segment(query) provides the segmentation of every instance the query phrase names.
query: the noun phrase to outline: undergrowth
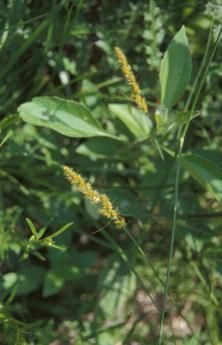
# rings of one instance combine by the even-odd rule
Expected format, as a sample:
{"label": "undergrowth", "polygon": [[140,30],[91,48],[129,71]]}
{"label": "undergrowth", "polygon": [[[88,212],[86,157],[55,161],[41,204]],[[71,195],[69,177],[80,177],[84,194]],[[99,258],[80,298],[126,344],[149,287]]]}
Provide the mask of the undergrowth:
{"label": "undergrowth", "polygon": [[0,100],[0,271],[0,344],[7,345],[37,344],[116,345],[174,344],[181,345],[218,345],[222,343],[221,289],[222,285],[221,266],[222,167],[221,138],[221,30],[222,4],[218,1],[111,1],[21,1],[7,0],[0,3]]}

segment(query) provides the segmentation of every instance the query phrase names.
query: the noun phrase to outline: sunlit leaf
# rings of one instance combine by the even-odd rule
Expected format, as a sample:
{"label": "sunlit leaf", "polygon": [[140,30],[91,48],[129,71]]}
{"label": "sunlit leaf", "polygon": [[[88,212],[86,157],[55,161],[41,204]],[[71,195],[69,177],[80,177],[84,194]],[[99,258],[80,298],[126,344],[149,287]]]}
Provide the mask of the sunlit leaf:
{"label": "sunlit leaf", "polygon": [[105,132],[89,110],[88,108],[81,104],[71,100],[67,100],[56,97],[46,97],[41,97],[35,98],[30,102],[22,104],[18,109],[20,117],[26,122],[39,126],[47,127],[69,137],[82,137],[105,136],[111,136]]}
{"label": "sunlit leaf", "polygon": [[148,116],[136,108],[132,106],[120,104],[110,104],[109,107],[112,112],[120,119],[134,136],[137,139],[143,139],[148,138],[152,127],[152,123]]}
{"label": "sunlit leaf", "polygon": [[201,156],[196,154],[185,154],[182,158],[182,164],[199,183],[215,198],[219,201],[222,201],[222,170],[216,163]]}
{"label": "sunlit leaf", "polygon": [[161,62],[160,74],[161,94],[161,104],[168,108],[172,108],[183,94],[188,83],[190,79],[192,67],[191,54],[190,56],[189,46],[186,34],[185,28],[183,25],[182,27],[172,40]]}

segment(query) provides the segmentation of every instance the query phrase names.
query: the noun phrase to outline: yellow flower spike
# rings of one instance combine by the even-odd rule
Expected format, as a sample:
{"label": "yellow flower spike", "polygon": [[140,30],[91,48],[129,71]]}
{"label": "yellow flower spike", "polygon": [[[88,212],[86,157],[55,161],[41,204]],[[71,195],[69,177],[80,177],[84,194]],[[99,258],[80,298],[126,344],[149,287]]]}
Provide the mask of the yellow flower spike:
{"label": "yellow flower spike", "polygon": [[124,218],[119,215],[118,210],[114,209],[112,204],[110,200],[107,195],[103,194],[101,194],[93,189],[90,183],[86,182],[84,178],[69,167],[68,166],[64,166],[63,168],[65,176],[70,183],[70,184],[75,186],[78,191],[82,193],[91,201],[95,203],[100,205],[99,212],[100,214],[109,219],[114,221],[114,225],[115,224],[117,228],[123,228],[126,224]]}
{"label": "yellow flower spike", "polygon": [[138,83],[131,67],[128,62],[126,57],[122,50],[118,47],[115,47],[115,52],[118,60],[121,67],[122,72],[129,85],[131,86],[132,92],[132,97],[138,108],[142,111],[146,113],[148,112],[148,108],[145,99],[142,95],[142,93]]}

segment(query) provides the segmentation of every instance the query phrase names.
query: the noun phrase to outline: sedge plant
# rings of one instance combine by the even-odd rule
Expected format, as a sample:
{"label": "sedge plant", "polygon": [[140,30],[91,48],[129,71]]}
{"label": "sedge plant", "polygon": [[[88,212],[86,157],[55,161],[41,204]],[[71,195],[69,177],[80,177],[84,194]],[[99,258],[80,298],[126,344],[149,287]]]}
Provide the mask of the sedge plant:
{"label": "sedge plant", "polygon": [[[105,241],[90,234],[90,239],[116,252],[136,277],[142,289],[146,292],[160,316],[160,323],[158,339],[158,345],[162,345],[165,341],[165,319],[167,304],[171,302],[169,298],[170,280],[174,257],[175,238],[177,231],[180,192],[179,188],[182,166],[192,175],[193,171],[188,163],[184,148],[190,123],[197,114],[197,107],[199,98],[209,67],[217,49],[221,35],[220,29],[214,42],[212,25],[203,60],[196,77],[190,82],[192,64],[190,50],[185,30],[183,26],[173,39],[163,57],[160,68],[160,80],[161,92],[159,104],[147,101],[134,73],[124,53],[119,47],[115,47],[115,53],[126,81],[131,90],[131,100],[138,109],[138,113],[127,114],[131,121],[129,125],[124,117],[120,118],[133,135],[137,135],[136,140],[130,147],[138,146],[144,141],[152,141],[163,160],[166,153],[172,160],[172,168],[176,166],[171,238],[166,276],[164,280],[147,256],[147,252],[142,249],[142,240],[136,240],[134,232],[128,227],[127,216],[118,205],[118,200],[114,204],[108,194],[98,191],[77,172],[78,168],[71,169],[71,161],[63,162],[64,156],[68,161],[65,148],[63,151],[64,155],[59,163],[49,159],[45,168],[52,166],[58,171],[62,169],[66,178],[73,187],[81,193],[97,207],[98,213],[106,219],[118,229],[114,236],[106,230],[102,231]],[[111,141],[115,140],[124,147],[125,142],[114,133],[109,131],[109,127],[104,129],[99,118],[95,118],[87,106],[82,103],[57,97],[36,97],[30,102],[22,104],[19,108],[20,119],[29,124],[45,127],[55,131],[68,138],[85,138],[89,139],[93,137],[104,138]],[[37,230],[33,222],[27,217],[27,223],[32,235],[23,243],[21,259],[25,260],[33,253],[39,260],[45,260],[41,250],[54,248],[64,251],[64,247],[54,241],[54,237],[58,236],[72,225],[69,223],[52,234],[45,236],[46,228]],[[163,289],[163,299],[160,305],[156,301],[138,269],[129,254],[120,246],[115,238],[116,234],[122,234],[131,240],[145,267],[151,267],[153,274]],[[22,46],[6,69],[2,73],[3,77],[10,71],[31,42],[40,37],[47,27],[47,41],[44,49],[48,52],[53,41],[52,34],[54,29],[53,20],[44,19],[43,24],[34,31],[26,45]],[[1,317],[5,322],[12,325],[13,332],[17,332],[16,339],[17,344],[25,343],[25,327],[23,332],[18,331],[23,327],[8,311],[6,307],[14,298],[15,289],[3,304]],[[189,92],[188,97],[182,110],[174,109],[189,85]],[[213,345],[219,344],[219,338],[217,329],[213,327],[208,331]],[[160,143],[169,133],[176,143],[176,149]],[[138,316],[125,339],[124,344],[129,344],[130,337],[142,317]],[[204,285],[205,279],[202,273],[195,263],[192,264],[193,269]],[[11,135],[8,131],[0,143],[1,150],[9,140]],[[31,96],[46,85],[41,83],[30,91]],[[208,317],[208,323],[212,325],[215,319],[213,308],[211,313]],[[69,23],[70,15],[65,24],[65,29],[62,35],[64,39]],[[211,292],[210,297],[214,304],[218,303],[217,297]],[[155,104],[157,109],[152,117],[150,107]],[[48,148],[41,152],[46,157],[50,156]],[[34,153],[35,157],[43,159],[42,155]],[[79,1],[78,12],[84,2]],[[154,200],[151,210],[155,209],[156,201]],[[148,130],[152,119],[152,131]],[[55,18],[60,12],[53,13]],[[206,186],[211,187],[211,180]],[[199,183],[204,185],[202,178]],[[95,228],[98,224],[94,220]],[[118,168],[121,172],[121,163]],[[149,212],[148,217],[153,215]]]}
{"label": "sedge plant", "polygon": [[[174,160],[176,165],[176,170],[174,192],[174,203],[172,221],[172,227],[168,263],[163,294],[163,300],[160,313],[160,325],[158,345],[163,344],[164,338],[164,329],[165,311],[167,303],[170,276],[173,258],[177,219],[178,218],[179,188],[182,156],[186,137],[190,123],[195,115],[196,108],[201,91],[209,68],[221,38],[222,29],[220,26],[214,42],[212,44],[213,22],[212,24],[203,59],[196,77],[191,88],[183,111],[187,118],[182,125],[178,126],[177,136],[178,146],[174,156]],[[164,129],[169,131],[168,116],[170,116],[170,107],[172,107],[180,96],[189,81],[191,65],[189,53],[186,49],[183,53],[187,58],[183,59],[184,66],[180,66],[181,71],[175,69],[180,75],[182,82],[178,81],[176,76],[171,77],[170,73],[174,74],[170,66],[176,58],[177,48],[180,55],[180,48],[176,46],[177,37],[175,36],[162,61],[160,75],[162,90],[162,95],[165,93],[162,99],[163,103],[163,107],[156,112],[157,128],[162,121],[166,121]],[[146,103],[131,67],[128,62],[126,57],[120,48],[116,46],[115,52],[125,78],[132,89],[132,97],[138,108],[146,114],[148,110]],[[218,344],[218,338],[214,335],[212,343]],[[181,88],[178,96],[176,87]],[[179,43],[182,44],[187,43],[186,37],[184,41]],[[181,32],[185,29],[182,27]],[[173,52],[173,47],[176,50]],[[137,242],[135,247],[138,247]],[[133,237],[128,233],[131,238]],[[184,67],[184,71],[181,70]]]}

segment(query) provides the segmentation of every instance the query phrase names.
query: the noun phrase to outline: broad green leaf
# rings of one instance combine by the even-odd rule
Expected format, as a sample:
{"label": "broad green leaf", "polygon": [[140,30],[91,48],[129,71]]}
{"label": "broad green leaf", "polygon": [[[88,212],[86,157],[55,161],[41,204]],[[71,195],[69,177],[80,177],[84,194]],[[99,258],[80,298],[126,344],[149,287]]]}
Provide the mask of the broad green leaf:
{"label": "broad green leaf", "polygon": [[43,295],[44,297],[48,297],[56,294],[61,290],[64,284],[64,278],[54,271],[48,271],[45,276],[45,278],[43,288]]}
{"label": "broad green leaf", "polygon": [[160,73],[161,95],[161,104],[167,108],[172,108],[184,92],[186,87],[189,82],[191,74],[192,67],[191,54],[190,56],[189,46],[186,34],[185,28],[183,25],[182,27],[172,40],[161,62]]}
{"label": "broad green leaf", "polygon": [[96,252],[93,250],[85,250],[83,251],[78,253],[78,255],[76,255],[75,260],[74,262],[77,264],[81,271],[86,270],[87,270],[93,266],[95,264],[97,256]]}
{"label": "broad green leaf", "polygon": [[79,146],[76,150],[77,153],[90,157],[90,159],[103,159],[108,156],[111,156],[119,151],[122,147],[120,141],[109,138],[102,137],[98,137],[96,138],[91,138]]}
{"label": "broad green leaf", "polygon": [[110,103],[109,108],[125,125],[134,136],[137,139],[143,139],[148,138],[152,127],[152,123],[148,116],[146,115],[136,108],[132,106],[119,104],[111,104]]}
{"label": "broad green leaf", "polygon": [[124,317],[126,313],[125,307],[135,291],[136,284],[135,277],[128,269],[125,265],[121,264],[118,262],[110,262],[110,265],[104,269],[101,273],[99,279],[98,287],[101,292],[101,294],[99,302],[99,306],[106,317],[107,318],[112,318],[115,314],[118,320]]}
{"label": "broad green leaf", "polygon": [[44,269],[42,267],[34,265],[30,265],[32,266],[26,266],[22,267],[20,271],[18,273],[18,283],[19,281],[17,293],[19,295],[24,295],[31,292],[36,290],[40,285],[42,281],[44,273]]}
{"label": "broad green leaf", "polygon": [[39,126],[47,127],[69,137],[82,137],[105,136],[111,136],[105,132],[89,110],[83,105],[74,101],[62,99],[63,98],[44,96],[46,97],[41,97],[35,98],[30,102],[22,104],[18,109],[20,117],[26,122]]}
{"label": "broad green leaf", "polygon": [[18,279],[18,274],[14,272],[10,272],[5,274],[4,273],[3,280],[3,285],[4,289],[9,289],[13,287],[16,283]]}
{"label": "broad green leaf", "polygon": [[214,162],[196,154],[185,154],[182,158],[182,164],[199,183],[219,201],[222,201],[222,169]]}
{"label": "broad green leaf", "polygon": [[16,285],[16,294],[19,295],[25,295],[34,291],[39,287],[42,281],[44,274],[44,270],[42,267],[34,265],[30,266],[24,265],[26,266],[21,267],[17,273],[13,272],[10,272],[4,275],[3,287],[6,289],[12,288]]}
{"label": "broad green leaf", "polygon": [[85,276],[86,272],[93,266],[96,260],[97,256],[94,251],[86,250],[79,252],[75,249],[71,250],[67,250],[66,252],[60,252],[51,248],[50,247],[49,253],[49,257],[52,267],[53,272],[54,272],[65,280],[77,280]]}
{"label": "broad green leaf", "polygon": [[190,153],[198,155],[208,160],[214,161],[221,169],[222,167],[222,158],[221,160],[222,154],[222,148],[220,147],[215,147],[215,144],[211,140],[210,146],[202,147],[198,147],[192,150]]}

